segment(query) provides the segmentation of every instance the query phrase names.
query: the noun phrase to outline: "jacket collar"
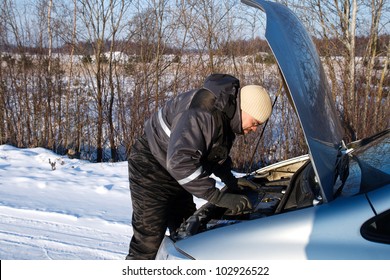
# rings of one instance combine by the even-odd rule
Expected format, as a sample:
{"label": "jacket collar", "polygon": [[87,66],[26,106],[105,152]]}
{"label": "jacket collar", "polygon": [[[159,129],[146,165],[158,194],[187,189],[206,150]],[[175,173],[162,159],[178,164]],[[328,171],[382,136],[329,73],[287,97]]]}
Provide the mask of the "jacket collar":
{"label": "jacket collar", "polygon": [[236,105],[236,109],[232,119],[230,121],[230,125],[232,129],[235,134],[243,134],[242,123],[242,119],[240,103],[240,92],[241,94],[240,90],[239,93],[237,95]]}

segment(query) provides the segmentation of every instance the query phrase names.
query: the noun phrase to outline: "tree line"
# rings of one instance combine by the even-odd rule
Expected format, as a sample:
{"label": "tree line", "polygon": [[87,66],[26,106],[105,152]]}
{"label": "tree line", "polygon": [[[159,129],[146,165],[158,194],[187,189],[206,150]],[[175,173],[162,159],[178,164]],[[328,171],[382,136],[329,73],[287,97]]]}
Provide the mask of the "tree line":
{"label": "tree line", "polygon": [[[305,142],[296,117],[288,101],[278,69],[269,47],[261,35],[264,29],[264,15],[259,11],[249,8],[237,1],[192,0],[48,0],[28,1],[4,0],[0,12],[0,47],[1,53],[0,82],[0,144],[10,144],[19,147],[44,147],[61,154],[69,154],[98,162],[126,160],[135,139],[142,133],[144,121],[168,99],[180,93],[201,86],[206,75],[217,72],[233,74],[244,84],[257,83],[268,89],[273,99],[278,97],[272,116],[256,150],[260,132],[249,137],[238,137],[231,152],[236,169],[253,168],[307,152]],[[327,1],[305,0],[293,5],[293,0],[286,3],[302,20],[313,37],[323,61],[331,85],[333,97],[349,141],[367,136],[389,127],[389,64],[390,50],[388,28],[389,0]]]}

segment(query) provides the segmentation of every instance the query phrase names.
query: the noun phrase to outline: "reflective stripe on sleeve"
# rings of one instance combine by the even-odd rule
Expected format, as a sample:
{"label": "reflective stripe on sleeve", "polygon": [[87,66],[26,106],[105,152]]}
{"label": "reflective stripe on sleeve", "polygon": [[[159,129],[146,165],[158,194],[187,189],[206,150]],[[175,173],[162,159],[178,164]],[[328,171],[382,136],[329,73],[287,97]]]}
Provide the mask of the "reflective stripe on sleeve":
{"label": "reflective stripe on sleeve", "polygon": [[171,133],[171,132],[169,128],[166,124],[164,120],[163,119],[162,114],[162,110],[161,108],[158,112],[158,118],[161,126],[163,130],[166,134],[169,138]]}
{"label": "reflective stripe on sleeve", "polygon": [[194,173],[189,176],[178,181],[179,184],[182,185],[183,185],[192,181],[198,177],[198,176],[202,174],[203,170],[202,166],[201,168],[200,166]]}

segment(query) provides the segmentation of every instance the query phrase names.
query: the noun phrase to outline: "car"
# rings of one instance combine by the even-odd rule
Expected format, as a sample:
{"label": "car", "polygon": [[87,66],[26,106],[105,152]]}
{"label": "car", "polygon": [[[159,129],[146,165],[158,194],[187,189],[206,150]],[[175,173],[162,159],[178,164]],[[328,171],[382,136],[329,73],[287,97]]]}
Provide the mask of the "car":
{"label": "car", "polygon": [[299,118],[308,148],[308,154],[277,163],[260,169],[246,176],[257,186],[256,190],[243,190],[253,204],[253,209],[237,215],[231,215],[227,210],[208,203],[203,205],[183,223],[176,233],[165,237],[159,249],[156,259],[190,259],[209,260],[213,259],[250,260],[278,260],[295,259],[299,260],[314,259],[318,260],[359,259],[390,259],[390,128],[368,138],[346,144],[343,140],[343,134],[325,73],[320,58],[310,37],[302,24],[292,11],[282,4],[260,0],[243,0],[243,2],[266,13],[267,23],[265,36],[274,54],[282,74],[289,97]]}

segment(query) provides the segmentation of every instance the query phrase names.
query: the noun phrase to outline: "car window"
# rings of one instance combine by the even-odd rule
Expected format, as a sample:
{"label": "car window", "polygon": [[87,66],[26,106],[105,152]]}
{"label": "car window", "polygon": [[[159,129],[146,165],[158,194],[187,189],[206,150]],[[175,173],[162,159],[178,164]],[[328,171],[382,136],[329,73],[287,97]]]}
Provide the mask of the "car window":
{"label": "car window", "polygon": [[390,244],[390,210],[388,210],[372,218],[366,222],[365,222],[361,228],[361,233],[364,238],[371,241]]}

